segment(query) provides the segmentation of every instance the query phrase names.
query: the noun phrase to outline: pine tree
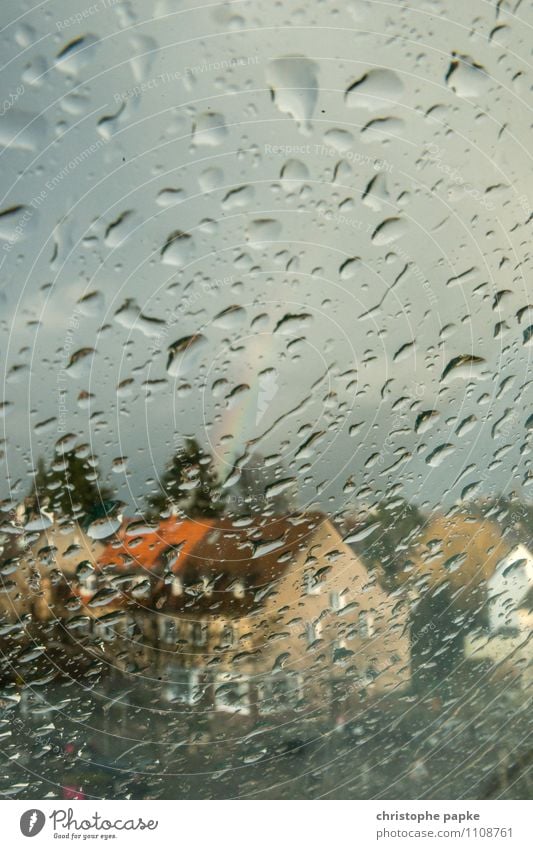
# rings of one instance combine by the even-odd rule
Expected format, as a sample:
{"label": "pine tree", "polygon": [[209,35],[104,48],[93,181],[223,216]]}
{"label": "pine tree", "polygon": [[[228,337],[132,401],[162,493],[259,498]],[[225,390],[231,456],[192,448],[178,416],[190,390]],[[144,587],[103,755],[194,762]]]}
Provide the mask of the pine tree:
{"label": "pine tree", "polygon": [[212,456],[202,450],[195,439],[187,438],[184,447],[175,453],[161,479],[161,491],[149,497],[148,504],[151,512],[160,515],[171,508],[180,509],[189,517],[215,517],[222,513],[224,505],[220,483],[214,467]]}
{"label": "pine tree", "polygon": [[[416,534],[424,526],[425,518],[417,506],[400,499],[393,501],[382,501],[373,508],[370,517],[362,523],[375,522],[379,525],[379,529],[367,539],[352,544],[353,549],[368,563],[381,567],[384,571],[387,580],[392,588],[398,583],[400,574],[405,565]],[[355,514],[346,519],[346,529],[357,528],[359,517]]]}
{"label": "pine tree", "polygon": [[508,495],[504,495],[486,498],[481,500],[468,502],[466,506],[470,515],[481,518],[485,518],[497,524],[506,531],[507,536],[515,543],[521,543],[530,546],[533,540],[533,505],[529,502],[521,499],[513,492]]}
{"label": "pine tree", "polygon": [[275,484],[277,479],[285,477],[278,465],[278,476],[275,475],[274,470],[269,471],[265,466],[265,461],[261,453],[253,453],[242,468],[237,488],[237,503],[244,507],[245,511],[255,513],[262,513],[266,510],[278,515],[285,515],[294,509],[295,494],[294,489],[282,492],[272,497],[267,497],[267,491],[269,487]]}

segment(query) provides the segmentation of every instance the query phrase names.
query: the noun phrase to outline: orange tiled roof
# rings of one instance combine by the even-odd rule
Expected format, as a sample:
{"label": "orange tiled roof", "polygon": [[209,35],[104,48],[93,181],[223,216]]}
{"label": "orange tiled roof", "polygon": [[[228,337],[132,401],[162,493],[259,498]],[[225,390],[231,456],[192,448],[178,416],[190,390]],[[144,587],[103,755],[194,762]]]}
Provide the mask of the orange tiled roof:
{"label": "orange tiled roof", "polygon": [[[313,550],[310,546],[318,528],[325,523],[330,527],[327,533],[334,548],[339,540],[338,533],[321,513],[304,513],[297,515],[246,520],[226,518],[191,520],[174,517],[161,521],[157,527],[148,530],[141,519],[128,519],[105,548],[98,561],[98,566],[130,571],[138,569],[151,574],[150,604],[163,602],[166,609],[177,610],[191,605],[191,594],[167,593],[168,586],[162,581],[161,567],[165,564],[182,579],[183,584],[191,587],[204,581],[211,582],[209,592],[195,598],[195,609],[211,614],[241,615],[260,604],[265,594],[256,593],[261,588],[265,588],[278,579],[301,557]],[[99,615],[129,603],[126,595],[97,608]],[[235,594],[235,581],[240,581],[239,595]],[[170,549],[170,558],[164,556]]]}
{"label": "orange tiled roof", "polygon": [[179,563],[184,563],[188,556],[213,526],[213,521],[206,519],[196,520],[181,520],[173,517],[161,521],[156,530],[146,533],[140,533],[136,522],[126,521],[117,534],[117,540],[107,545],[98,561],[98,566],[137,566],[151,571],[160,561],[161,556],[167,549],[176,548],[179,552]]}

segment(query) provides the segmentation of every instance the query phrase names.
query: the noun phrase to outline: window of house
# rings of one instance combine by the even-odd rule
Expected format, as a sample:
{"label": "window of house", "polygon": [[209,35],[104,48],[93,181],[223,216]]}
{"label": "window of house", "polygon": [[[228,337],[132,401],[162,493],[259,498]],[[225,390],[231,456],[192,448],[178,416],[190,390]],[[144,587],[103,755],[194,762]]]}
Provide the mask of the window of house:
{"label": "window of house", "polygon": [[102,640],[105,642],[113,642],[116,638],[116,631],[114,626],[100,621],[96,621],[94,628],[94,633],[97,638]]}
{"label": "window of house", "polygon": [[163,642],[169,643],[173,643],[176,641],[178,633],[176,620],[172,617],[168,616],[160,616],[159,621],[160,637]]}
{"label": "window of house", "polygon": [[194,645],[199,647],[203,646],[207,643],[208,633],[208,628],[207,624],[199,622],[193,622],[191,628],[191,640]]}
{"label": "window of house", "polygon": [[321,638],[323,629],[322,622],[318,621],[314,622],[307,622],[306,627],[307,642],[309,646]]}
{"label": "window of house", "polygon": [[289,673],[281,671],[265,677],[258,683],[257,692],[257,711],[263,714],[273,714],[297,708],[303,697],[303,676],[298,673]]}
{"label": "window of house", "polygon": [[359,636],[363,639],[367,639],[371,638],[374,634],[374,618],[373,614],[367,611],[361,611],[359,614]]}
{"label": "window of house", "polygon": [[176,670],[176,668],[169,666],[166,672],[170,679],[165,681],[164,694],[166,701],[192,706],[200,702],[206,690],[206,685],[202,678],[202,674],[200,669]]}
{"label": "window of house", "polygon": [[221,673],[216,679],[214,685],[214,699],[215,709],[223,712],[249,715],[251,707],[250,696],[250,682],[245,678],[232,678],[230,674]]}
{"label": "window of house", "polygon": [[234,629],[233,624],[229,623],[223,626],[221,637],[221,645],[229,647],[233,645],[234,641]]}

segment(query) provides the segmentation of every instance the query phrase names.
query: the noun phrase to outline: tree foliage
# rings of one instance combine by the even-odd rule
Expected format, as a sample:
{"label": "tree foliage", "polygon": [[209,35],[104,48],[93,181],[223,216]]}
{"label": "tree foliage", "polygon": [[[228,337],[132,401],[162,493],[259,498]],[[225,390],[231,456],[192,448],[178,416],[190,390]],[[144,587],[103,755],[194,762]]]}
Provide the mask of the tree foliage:
{"label": "tree foliage", "polygon": [[148,497],[147,501],[150,512],[158,516],[172,509],[183,511],[189,518],[204,517],[215,517],[222,513],[224,506],[224,500],[220,484],[211,455],[202,450],[195,439],[187,438],[183,447],[174,454],[160,481],[160,490]]}
{"label": "tree foliage", "polygon": [[[425,518],[417,506],[403,500],[397,499],[393,501],[384,501],[375,506],[361,524],[377,523],[377,530],[368,537],[352,544],[353,549],[368,564],[382,569],[385,577],[392,588],[398,584],[415,537],[424,526]],[[346,530],[356,530],[361,518],[356,513],[345,520]]]}
{"label": "tree foliage", "polygon": [[39,458],[30,493],[25,500],[26,514],[37,515],[44,509],[60,516],[79,517],[92,512],[101,504],[111,498],[111,489],[100,482],[97,464],[93,458],[87,457],[73,449],[56,456],[48,468],[43,458]]}
{"label": "tree foliage", "polygon": [[285,515],[294,509],[295,495],[294,488],[283,491],[276,495],[269,495],[269,488],[274,486],[279,477],[285,477],[280,473],[281,469],[279,464],[275,467],[279,475],[275,475],[275,470],[267,467],[263,455],[254,452],[249,458],[246,464],[242,467],[234,498],[236,504],[243,512],[262,513],[266,510],[278,515]]}

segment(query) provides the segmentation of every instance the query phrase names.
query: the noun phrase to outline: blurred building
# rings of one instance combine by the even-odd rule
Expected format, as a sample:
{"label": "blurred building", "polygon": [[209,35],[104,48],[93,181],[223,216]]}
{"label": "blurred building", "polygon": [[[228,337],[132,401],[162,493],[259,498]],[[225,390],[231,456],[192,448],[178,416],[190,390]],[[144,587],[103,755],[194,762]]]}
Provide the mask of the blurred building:
{"label": "blurred building", "polygon": [[473,662],[489,661],[493,667],[513,676],[525,689],[530,688],[533,682],[533,556],[527,547],[521,544],[511,549],[509,553],[499,561],[487,585],[488,606],[487,627],[483,629],[476,629],[467,635],[465,642],[465,657]]}
{"label": "blurred building", "polygon": [[[123,664],[159,670],[167,682],[168,700],[191,705],[203,703],[210,711],[243,716],[266,715],[299,709],[344,710],[369,697],[401,691],[410,681],[408,615],[400,596],[390,595],[378,584],[325,516],[317,513],[273,518],[238,520],[223,519],[184,521],[171,517],[152,529],[135,520],[126,524],[100,555],[97,585],[80,583],[79,591],[88,623]],[[93,603],[118,585],[121,590],[104,605]]]}
{"label": "blurred building", "polygon": [[485,663],[489,672],[503,673],[509,671],[519,684],[526,685],[530,682],[533,659],[531,592],[533,584],[533,557],[524,545],[512,545],[513,537],[493,521],[463,508],[430,520],[409,553],[402,576],[412,601],[411,646],[413,676],[434,686],[451,681],[455,670],[465,660],[469,663]]}

